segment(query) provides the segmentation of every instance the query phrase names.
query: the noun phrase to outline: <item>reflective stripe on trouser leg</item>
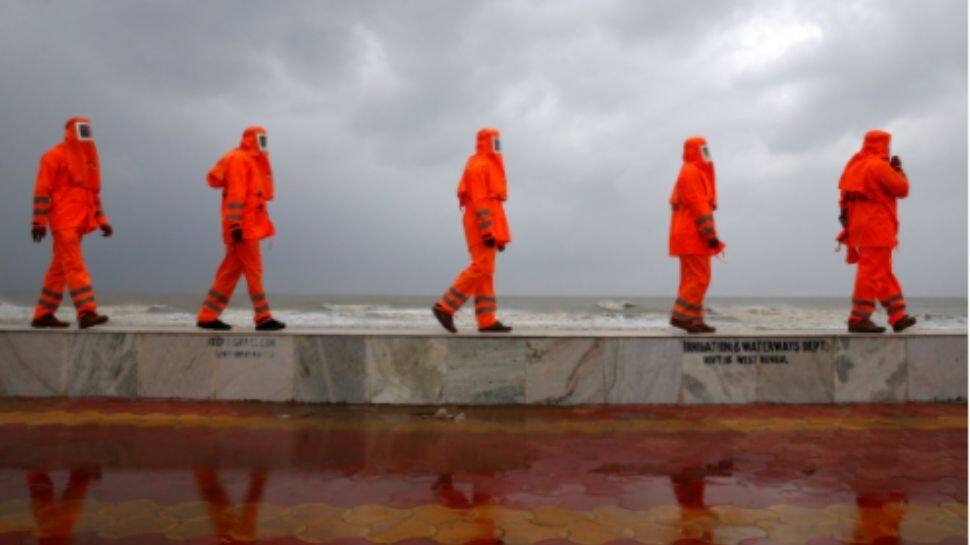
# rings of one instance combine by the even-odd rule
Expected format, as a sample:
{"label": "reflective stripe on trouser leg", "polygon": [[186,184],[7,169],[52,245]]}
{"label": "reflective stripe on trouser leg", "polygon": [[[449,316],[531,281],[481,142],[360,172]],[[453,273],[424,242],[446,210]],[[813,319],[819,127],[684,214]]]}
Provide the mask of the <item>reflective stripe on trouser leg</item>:
{"label": "reflective stripe on trouser leg", "polygon": [[453,287],[450,287],[442,296],[437,303],[438,307],[443,309],[452,314],[462,307],[468,296],[460,292]]}
{"label": "reflective stripe on trouser leg", "polygon": [[[453,286],[462,293],[474,294],[479,299],[489,297],[493,299],[492,305],[494,308],[494,294],[493,280],[495,264],[496,249],[487,247],[477,242],[469,248],[471,256],[471,264],[459,276]],[[476,321],[479,328],[491,326],[495,321],[495,311],[493,307],[490,311],[486,308],[479,312],[476,304]]]}
{"label": "reflective stripe on trouser leg", "polygon": [[266,298],[262,280],[263,272],[259,240],[246,239],[239,243],[235,244],[238,258],[242,268],[242,272],[246,279],[248,291],[253,305],[254,315],[254,322],[260,323],[271,318],[270,307]]}
{"label": "reflective stripe on trouser leg", "polygon": [[905,304],[902,297],[899,284],[892,272],[892,250],[888,248],[861,248],[859,252],[860,258],[857,267],[853,299],[853,306],[849,318],[849,322],[857,322],[869,318],[875,309],[875,300],[881,301],[886,308],[889,315],[889,323],[894,323],[905,316]]}
{"label": "reflective stripe on trouser leg", "polygon": [[239,278],[242,273],[242,267],[237,256],[236,244],[229,244],[225,246],[226,250],[224,257],[216,272],[214,281],[202,304],[197,317],[198,321],[211,321],[218,318],[227,305],[234,291]]}
{"label": "reflective stripe on trouser leg", "polygon": [[495,323],[496,319],[495,315],[497,311],[497,303],[495,297],[493,284],[494,280],[494,276],[490,276],[483,280],[478,293],[475,298],[475,306],[476,320],[479,327],[487,327]]}
{"label": "reflective stripe on trouser leg", "polygon": [[53,232],[55,259],[59,261],[63,276],[73,299],[78,314],[88,311],[95,312],[96,308],[90,276],[84,262],[81,247],[81,236],[77,230],[59,230]]}
{"label": "reflective stripe on trouser leg", "polygon": [[680,257],[680,284],[677,298],[674,303],[671,316],[681,320],[698,319],[703,318],[703,300],[709,285],[711,272],[709,255],[685,255]]}
{"label": "reflective stripe on trouser leg", "polygon": [[[440,301],[445,301],[449,295],[460,308],[470,294],[495,297],[491,288],[492,277],[494,272],[496,249],[487,247],[477,242],[469,248],[471,255],[471,264],[458,275],[451,288]],[[479,327],[485,327],[494,323],[494,313],[490,314],[475,314]],[[456,294],[462,295],[464,299],[454,300]],[[451,311],[453,307],[442,305],[445,309]]]}
{"label": "reflective stripe on trouser leg", "polygon": [[45,276],[42,289],[37,303],[33,317],[35,319],[39,318],[43,315],[56,312],[63,298],[63,290],[66,281],[60,261],[55,253],[52,258]]}

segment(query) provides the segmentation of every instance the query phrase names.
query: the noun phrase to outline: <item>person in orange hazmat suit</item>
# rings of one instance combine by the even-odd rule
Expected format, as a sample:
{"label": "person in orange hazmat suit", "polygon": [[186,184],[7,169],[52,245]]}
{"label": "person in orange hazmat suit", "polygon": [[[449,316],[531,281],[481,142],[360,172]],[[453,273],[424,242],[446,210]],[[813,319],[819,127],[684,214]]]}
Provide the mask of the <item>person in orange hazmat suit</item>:
{"label": "person in orange hazmat suit", "polygon": [[857,266],[851,313],[848,320],[848,331],[864,333],[883,333],[886,329],[870,321],[878,299],[886,310],[890,324],[897,333],[915,325],[916,319],[906,313],[906,306],[901,287],[892,270],[892,252],[898,244],[898,231],[897,200],[906,197],[909,191],[908,180],[898,156],[890,157],[891,133],[879,130],[866,132],[862,149],[852,157],[845,167],[839,183],[842,231],[836,239],[848,247],[847,261]]}
{"label": "person in orange hazmat suit", "polygon": [[39,328],[67,328],[67,323],[57,319],[55,314],[61,302],[66,284],[74,303],[80,328],[86,328],[108,322],[108,317],[98,314],[90,277],[81,252],[82,237],[99,227],[104,237],[111,237],[113,230],[102,208],[100,197],[100,165],[89,118],[73,117],[66,122],[63,141],[42,155],[33,194],[32,239],[37,243],[43,241],[50,226],[53,240],[53,256],[43,282],[43,287],[30,325]]}
{"label": "person in orange hazmat suit", "polygon": [[671,325],[691,333],[708,333],[716,330],[704,322],[703,300],[711,279],[711,256],[721,253],[725,246],[718,238],[715,226],[713,213],[717,206],[715,171],[705,138],[700,137],[687,138],[684,144],[683,163],[670,199],[672,215],[669,243],[669,254],[680,258],[680,284],[678,294],[671,313]]}
{"label": "person in orange hazmat suit", "polygon": [[274,186],[269,154],[267,150],[268,139],[265,128],[254,126],[245,129],[240,146],[230,151],[220,159],[207,175],[207,182],[211,187],[222,190],[221,212],[223,241],[226,247],[225,256],[216,273],[215,280],[204,300],[197,318],[198,328],[227,331],[232,327],[218,318],[229,302],[240,276],[245,274],[249,295],[254,309],[256,329],[262,331],[283,329],[285,325],[272,317],[262,282],[263,271],[260,250],[260,241],[276,234],[266,204],[274,198]]}
{"label": "person in orange hazmat suit", "polygon": [[500,141],[500,132],[492,128],[483,128],[477,134],[476,153],[469,158],[457,189],[459,205],[464,211],[463,224],[467,246],[471,255],[471,264],[461,273],[432,309],[434,315],[445,329],[453,333],[457,332],[453,319],[454,313],[458,311],[469,297],[474,296],[476,318],[479,331],[486,332],[506,333],[512,329],[496,319],[497,305],[493,283],[494,279],[496,252],[502,252],[511,240],[510,232],[503,205],[507,198],[507,183]]}

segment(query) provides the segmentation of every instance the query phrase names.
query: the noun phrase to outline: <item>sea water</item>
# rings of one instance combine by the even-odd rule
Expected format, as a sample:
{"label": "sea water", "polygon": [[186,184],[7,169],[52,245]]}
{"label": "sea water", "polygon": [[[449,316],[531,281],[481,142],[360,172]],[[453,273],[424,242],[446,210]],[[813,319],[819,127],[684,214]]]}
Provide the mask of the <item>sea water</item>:
{"label": "sea water", "polygon": [[[660,330],[667,329],[672,297],[536,297],[499,295],[499,319],[521,330],[537,331],[550,330],[613,330],[617,331]],[[268,294],[274,315],[296,328],[347,329],[422,329],[438,327],[429,311],[437,296],[352,296]],[[798,298],[712,297],[705,301],[708,321],[712,324],[756,331],[777,330],[844,330],[850,302],[848,298]],[[153,328],[192,327],[201,301],[200,294],[106,294],[98,294],[99,311],[110,316],[112,325]],[[925,330],[959,331],[967,328],[967,298],[907,298],[908,311],[920,320],[918,327]],[[37,295],[22,294],[0,294],[0,325],[22,325],[29,322]],[[241,326],[251,324],[252,314],[247,295],[239,290],[223,316],[224,321]],[[473,305],[470,300],[457,316],[456,323],[462,329],[474,328]],[[74,312],[66,296],[58,316],[70,320]],[[885,315],[880,309],[874,317],[875,322],[885,322]]]}

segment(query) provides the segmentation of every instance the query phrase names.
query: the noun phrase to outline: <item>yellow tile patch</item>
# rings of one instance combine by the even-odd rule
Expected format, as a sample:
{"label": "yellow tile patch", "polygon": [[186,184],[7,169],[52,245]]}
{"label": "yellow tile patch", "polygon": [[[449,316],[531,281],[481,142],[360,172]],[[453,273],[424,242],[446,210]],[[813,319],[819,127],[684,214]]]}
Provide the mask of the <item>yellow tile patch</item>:
{"label": "yellow tile patch", "polygon": [[[443,545],[460,545],[476,539],[500,538],[510,545],[528,545],[549,539],[567,539],[579,545],[601,545],[619,539],[634,539],[646,545],[668,543],[683,538],[710,540],[726,545],[752,538],[765,538],[773,542],[799,544],[814,539],[869,540],[898,533],[905,539],[916,542],[934,542],[946,538],[966,538],[966,506],[962,504],[926,505],[888,504],[879,509],[863,509],[847,504],[831,505],[823,509],[811,509],[789,505],[775,505],[765,509],[745,509],[729,506],[692,510],[665,505],[642,511],[634,511],[606,505],[587,512],[544,506],[531,510],[512,509],[499,505],[480,506],[474,509],[451,509],[438,505],[423,505],[408,509],[397,509],[381,505],[365,505],[347,509],[316,503],[283,508],[269,503],[239,505],[211,511],[206,503],[195,501],[165,507],[146,500],[107,504],[91,500],[84,507],[84,527],[106,538],[126,538],[159,531],[172,540],[192,540],[216,533],[216,529],[240,541],[289,535],[308,543],[320,543],[340,538],[363,537],[375,543],[389,544],[411,539],[431,539]],[[0,534],[27,531],[40,535],[28,500],[0,501]]]}

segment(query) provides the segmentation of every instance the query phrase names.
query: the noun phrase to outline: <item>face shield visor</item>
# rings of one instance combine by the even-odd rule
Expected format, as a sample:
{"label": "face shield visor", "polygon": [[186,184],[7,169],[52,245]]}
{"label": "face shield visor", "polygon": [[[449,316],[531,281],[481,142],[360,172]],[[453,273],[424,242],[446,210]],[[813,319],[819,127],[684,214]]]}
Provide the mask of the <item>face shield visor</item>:
{"label": "face shield visor", "polygon": [[265,133],[261,133],[256,136],[257,143],[259,150],[265,152],[268,148],[268,138]]}
{"label": "face shield visor", "polygon": [[704,161],[708,163],[712,162],[712,158],[709,149],[707,145],[705,145],[700,148],[701,155]]}
{"label": "face shield visor", "polygon": [[76,136],[79,141],[89,141],[93,140],[93,134],[92,129],[90,123],[83,122],[79,122],[75,124]]}

